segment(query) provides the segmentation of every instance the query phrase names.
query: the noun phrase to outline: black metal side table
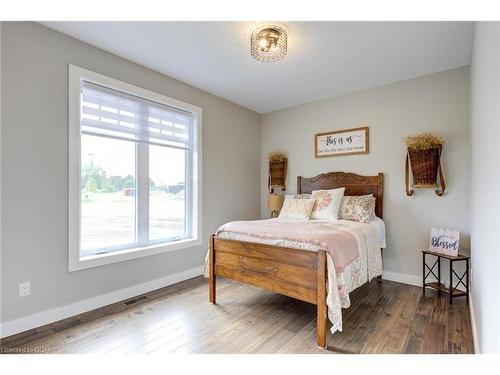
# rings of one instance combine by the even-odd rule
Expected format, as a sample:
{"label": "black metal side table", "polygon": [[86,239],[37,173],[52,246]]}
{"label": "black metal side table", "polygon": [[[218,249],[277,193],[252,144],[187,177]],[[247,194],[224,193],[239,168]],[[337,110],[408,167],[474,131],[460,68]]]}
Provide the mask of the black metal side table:
{"label": "black metal side table", "polygon": [[[449,295],[449,303],[453,304],[453,298],[461,296],[466,296],[466,302],[469,303],[469,276],[470,256],[466,255],[451,256],[443,254],[422,250],[423,258],[423,290],[424,296],[426,287],[434,289],[439,293],[443,292]],[[441,283],[441,258],[449,259],[449,275],[450,283],[449,288],[446,288],[444,284]],[[465,261],[466,265],[466,269],[462,276],[458,275],[453,268],[453,264],[458,261]],[[430,268],[426,262],[426,255],[436,256],[437,258],[436,262]],[[431,273],[437,280],[437,282],[426,282],[427,278]],[[457,277],[458,281],[454,287],[453,285],[453,274]],[[465,291],[457,289],[460,284],[465,287]],[[433,271],[437,264],[437,276]],[[426,268],[428,271],[426,274]]]}

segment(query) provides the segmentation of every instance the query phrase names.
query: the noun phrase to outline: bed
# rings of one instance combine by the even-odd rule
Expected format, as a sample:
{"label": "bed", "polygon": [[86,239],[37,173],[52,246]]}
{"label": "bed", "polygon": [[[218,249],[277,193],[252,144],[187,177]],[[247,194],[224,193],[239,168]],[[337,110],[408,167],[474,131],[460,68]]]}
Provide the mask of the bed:
{"label": "bed", "polygon": [[[340,280],[346,271],[350,285],[348,292],[375,277],[381,278],[382,266],[381,250],[379,246],[375,246],[368,239],[373,231],[368,223],[364,225],[344,222],[334,223],[309,223],[301,229],[298,223],[281,223],[275,219],[249,222],[254,232],[239,233],[237,228],[245,222],[235,222],[228,227],[222,226],[217,233],[210,236],[207,268],[209,280],[209,302],[216,304],[216,281],[218,276],[258,287],[317,305],[317,345],[322,348],[326,348],[328,317],[333,323],[332,331],[341,330],[341,316],[339,325],[338,318],[331,315],[339,314],[340,308],[349,305],[342,293],[342,286],[337,285],[336,269]],[[306,233],[330,228],[355,235],[358,245],[363,241],[359,238],[366,238],[366,249],[356,266],[354,273],[359,274],[359,270],[363,268],[362,277],[353,282],[348,268],[353,262],[339,272],[337,266],[342,262],[323,249],[324,242],[319,241],[308,246],[296,246],[295,241],[276,241],[276,237],[268,236],[266,240],[254,235],[263,225],[274,229],[286,226],[290,232],[295,226]],[[337,172],[330,172],[310,178],[297,177],[297,194],[310,193],[314,190],[323,190],[345,187],[345,195],[363,195],[372,194],[375,198],[375,213],[378,218],[383,219],[383,173],[373,176],[364,176],[351,173]],[[363,275],[364,267],[368,270]]]}

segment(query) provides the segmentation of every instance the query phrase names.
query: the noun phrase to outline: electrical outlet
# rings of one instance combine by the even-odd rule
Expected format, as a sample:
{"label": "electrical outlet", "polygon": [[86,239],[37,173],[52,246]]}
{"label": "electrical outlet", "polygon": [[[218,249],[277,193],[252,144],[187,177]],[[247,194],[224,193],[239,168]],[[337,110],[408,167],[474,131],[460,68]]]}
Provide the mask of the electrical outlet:
{"label": "electrical outlet", "polygon": [[19,297],[23,297],[28,296],[31,294],[30,287],[30,282],[19,283]]}

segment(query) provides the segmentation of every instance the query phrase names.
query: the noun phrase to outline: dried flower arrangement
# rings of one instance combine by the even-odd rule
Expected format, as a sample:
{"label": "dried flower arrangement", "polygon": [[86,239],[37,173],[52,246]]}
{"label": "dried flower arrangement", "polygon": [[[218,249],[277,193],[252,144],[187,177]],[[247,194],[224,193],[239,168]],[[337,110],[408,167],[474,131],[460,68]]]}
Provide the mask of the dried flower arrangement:
{"label": "dried flower arrangement", "polygon": [[434,148],[437,148],[445,143],[441,136],[436,135],[427,132],[422,134],[407,136],[404,140],[409,150],[426,150]]}
{"label": "dried flower arrangement", "polygon": [[281,152],[273,152],[268,155],[269,162],[282,162],[288,159],[285,153]]}

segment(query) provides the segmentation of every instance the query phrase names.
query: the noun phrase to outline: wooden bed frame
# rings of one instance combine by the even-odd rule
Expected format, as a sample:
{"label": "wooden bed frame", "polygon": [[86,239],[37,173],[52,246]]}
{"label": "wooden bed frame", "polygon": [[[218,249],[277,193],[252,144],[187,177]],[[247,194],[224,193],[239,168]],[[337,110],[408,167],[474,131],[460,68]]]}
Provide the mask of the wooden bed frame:
{"label": "wooden bed frame", "polygon": [[[219,276],[255,286],[317,305],[317,345],[322,348],[326,348],[327,315],[326,292],[327,271],[326,266],[326,255],[324,251],[314,252],[264,244],[219,238],[212,233],[209,240],[209,302],[216,304],[216,277]],[[377,216],[382,218],[383,206],[383,174],[379,172],[378,176],[363,176],[351,173],[337,172],[331,172],[311,178],[297,177],[297,194],[310,193],[314,190],[345,187],[345,195],[360,195],[373,194],[376,199],[375,211]]]}

